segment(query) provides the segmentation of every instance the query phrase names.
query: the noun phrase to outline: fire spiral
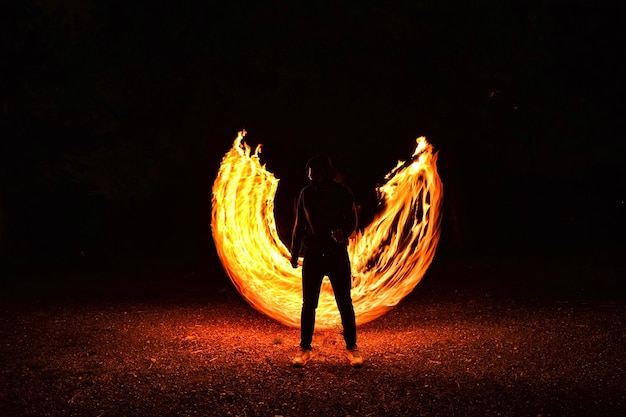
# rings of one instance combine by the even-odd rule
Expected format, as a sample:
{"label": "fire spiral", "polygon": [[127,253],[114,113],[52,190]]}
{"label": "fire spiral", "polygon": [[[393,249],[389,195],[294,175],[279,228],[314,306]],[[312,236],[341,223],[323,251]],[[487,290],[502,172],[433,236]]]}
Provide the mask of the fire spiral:
{"label": "fire spiral", "polygon": [[[418,137],[414,155],[405,162],[401,161],[386,175],[384,184],[377,188],[380,209],[370,224],[350,237],[348,248],[352,264],[352,297],[358,325],[374,320],[396,306],[419,283],[433,259],[439,238],[442,212],[443,186],[436,168],[437,155],[424,137]],[[212,210],[211,229],[217,252],[226,272],[238,291],[252,307],[287,326],[299,327],[302,297],[301,288],[301,265],[295,270],[290,264],[290,252],[278,235],[274,212],[274,202],[279,181],[260,161],[260,144],[254,151],[242,140],[247,132],[241,131],[222,160],[212,190]],[[325,279],[322,285],[316,317],[316,328],[323,329],[338,327],[341,322],[329,280]]]}

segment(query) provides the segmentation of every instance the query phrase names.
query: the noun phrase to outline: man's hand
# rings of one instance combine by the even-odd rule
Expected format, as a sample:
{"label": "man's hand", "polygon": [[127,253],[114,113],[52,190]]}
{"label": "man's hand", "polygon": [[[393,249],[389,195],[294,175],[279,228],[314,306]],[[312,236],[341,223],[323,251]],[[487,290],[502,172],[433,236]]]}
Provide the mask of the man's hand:
{"label": "man's hand", "polygon": [[291,257],[291,265],[293,268],[297,268],[298,266],[298,256],[294,254]]}
{"label": "man's hand", "polygon": [[335,242],[339,243],[343,243],[344,241],[344,234],[342,230],[341,229],[331,230],[331,236]]}

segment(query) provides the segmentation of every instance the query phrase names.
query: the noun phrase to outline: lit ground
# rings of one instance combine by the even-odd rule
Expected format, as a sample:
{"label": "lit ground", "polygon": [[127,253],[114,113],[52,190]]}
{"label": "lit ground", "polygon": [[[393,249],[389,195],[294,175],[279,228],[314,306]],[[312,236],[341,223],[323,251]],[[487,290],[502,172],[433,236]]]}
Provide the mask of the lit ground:
{"label": "lit ground", "polygon": [[[598,281],[604,290],[591,290],[584,279],[565,291],[563,278],[540,284],[555,274],[568,274],[573,268],[544,265],[525,270],[513,265],[457,264],[435,268],[396,309],[359,329],[359,344],[367,361],[363,369],[351,369],[344,356],[341,335],[333,331],[315,334],[315,358],[303,369],[292,368],[289,363],[298,343],[298,332],[255,312],[226,283],[210,286],[196,275],[143,280],[132,285],[119,282],[106,286],[91,285],[89,291],[55,301],[51,293],[30,297],[14,297],[0,306],[0,415],[8,416],[419,416],[621,416],[626,406],[626,304],[624,295],[617,292],[615,271],[603,271]],[[525,274],[534,274],[526,281],[520,278]]]}

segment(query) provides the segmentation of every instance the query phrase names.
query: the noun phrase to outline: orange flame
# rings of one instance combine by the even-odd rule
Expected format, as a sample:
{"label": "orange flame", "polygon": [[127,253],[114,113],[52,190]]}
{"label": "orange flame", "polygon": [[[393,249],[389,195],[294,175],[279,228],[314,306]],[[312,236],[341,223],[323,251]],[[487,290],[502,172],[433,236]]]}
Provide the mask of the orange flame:
{"label": "orange flame", "polygon": [[[439,238],[443,187],[436,168],[437,155],[424,137],[420,137],[411,160],[399,163],[385,177],[386,182],[377,189],[381,210],[364,230],[351,236],[348,248],[352,263],[352,297],[358,325],[374,320],[396,306],[421,280],[432,261]],[[244,299],[257,310],[288,326],[298,327],[300,323],[301,296],[301,265],[296,270],[290,266],[290,252],[278,235],[274,214],[274,202],[279,180],[260,163],[260,144],[251,155],[251,148],[242,140],[247,132],[241,131],[222,160],[212,191],[212,232],[218,254],[227,274]],[[331,285],[326,278],[323,283],[316,316],[316,328],[323,329],[338,327],[341,323]]]}

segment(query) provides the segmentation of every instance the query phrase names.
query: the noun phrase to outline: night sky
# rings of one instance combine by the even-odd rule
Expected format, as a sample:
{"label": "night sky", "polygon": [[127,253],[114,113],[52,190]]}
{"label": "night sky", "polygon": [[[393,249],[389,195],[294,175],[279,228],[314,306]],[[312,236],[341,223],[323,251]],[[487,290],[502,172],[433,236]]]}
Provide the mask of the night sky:
{"label": "night sky", "polygon": [[3,266],[28,264],[101,265],[165,258],[177,262],[216,262],[210,229],[211,187],[221,159],[240,130],[248,130],[247,143],[264,145],[262,159],[281,181],[277,201],[277,218],[281,232],[291,227],[291,203],[299,187],[305,184],[304,163],[317,151],[331,153],[367,216],[375,211],[373,189],[397,162],[411,157],[417,136],[425,136],[439,153],[439,171],[444,184],[445,207],[439,256],[501,256],[623,249],[626,226],[626,160],[624,98],[626,8],[621,1],[535,1],[479,0],[475,1],[317,2],[307,6],[289,2],[194,2],[62,1],[15,1],[3,5],[1,82],[0,251]]}

